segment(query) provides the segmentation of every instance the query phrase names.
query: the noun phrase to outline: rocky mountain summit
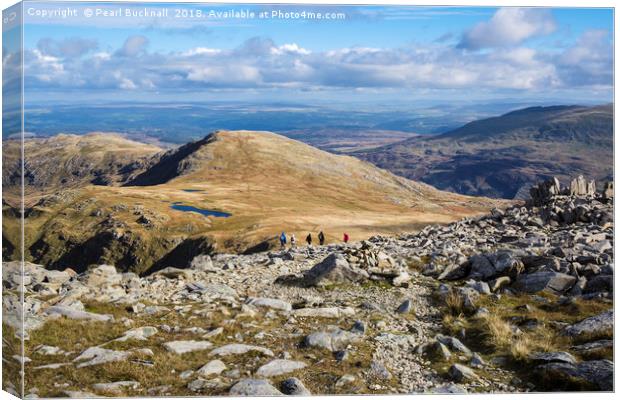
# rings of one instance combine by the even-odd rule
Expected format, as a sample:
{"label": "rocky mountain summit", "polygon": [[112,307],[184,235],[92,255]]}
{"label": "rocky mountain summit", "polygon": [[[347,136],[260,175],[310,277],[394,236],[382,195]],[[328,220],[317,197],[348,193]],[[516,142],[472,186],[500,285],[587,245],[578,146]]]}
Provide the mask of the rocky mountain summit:
{"label": "rocky mountain summit", "polygon": [[[394,237],[376,236],[361,242],[297,248],[246,255],[226,254],[198,255],[187,269],[167,267],[143,278],[131,272],[119,273],[114,266],[101,265],[78,274],[71,270],[58,271],[27,263],[22,277],[17,263],[3,263],[4,304],[5,358],[16,365],[24,361],[27,396],[246,395],[442,392],[446,393],[580,390],[613,391],[613,185],[598,193],[580,176],[564,189],[556,179],[533,187],[530,202],[445,225],[431,225],[416,233]],[[24,332],[20,330],[22,308],[19,303],[19,285],[25,285]],[[18,367],[5,381],[18,382]],[[19,354],[19,340],[25,338],[24,354]]]}

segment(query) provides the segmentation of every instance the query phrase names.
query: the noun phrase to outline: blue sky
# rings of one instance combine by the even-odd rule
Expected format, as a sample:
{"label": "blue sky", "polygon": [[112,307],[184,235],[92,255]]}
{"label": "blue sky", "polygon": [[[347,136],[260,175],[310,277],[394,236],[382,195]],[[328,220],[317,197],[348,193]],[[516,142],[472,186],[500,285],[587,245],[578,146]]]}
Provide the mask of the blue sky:
{"label": "blue sky", "polygon": [[[424,99],[465,99],[474,100],[513,99],[538,101],[570,98],[574,102],[611,102],[613,75],[613,11],[609,9],[441,7],[309,6],[260,6],[168,5],[169,18],[124,18],[84,17],[85,7],[95,10],[128,8],[120,4],[90,3],[86,5],[29,2],[25,4],[26,97],[33,100],[72,98],[79,94],[86,99],[119,98],[141,100],[210,100],[216,98],[247,100],[268,97],[273,100],[410,101]],[[200,10],[205,14],[212,10],[285,11],[341,12],[347,16],[344,20],[309,20],[173,18],[175,8]],[[35,11],[53,12],[67,7],[76,9],[77,17],[39,17]],[[162,4],[141,3],[130,7],[135,10],[164,8]]]}

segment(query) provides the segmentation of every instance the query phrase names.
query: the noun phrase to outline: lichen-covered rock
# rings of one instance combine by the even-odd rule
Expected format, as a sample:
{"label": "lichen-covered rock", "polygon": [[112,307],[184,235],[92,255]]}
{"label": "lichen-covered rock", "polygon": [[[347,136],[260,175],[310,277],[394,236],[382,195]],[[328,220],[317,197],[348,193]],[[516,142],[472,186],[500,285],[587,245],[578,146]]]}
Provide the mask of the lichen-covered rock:
{"label": "lichen-covered rock", "polygon": [[279,390],[272,386],[270,382],[266,380],[254,379],[243,379],[232,386],[229,392],[229,396],[278,396],[283,395]]}
{"label": "lichen-covered rock", "polygon": [[304,345],[310,347],[317,347],[326,349],[332,351],[344,350],[346,346],[361,339],[361,335],[343,330],[339,328],[334,328],[329,330],[311,333],[304,340]]}
{"label": "lichen-covered rock", "polygon": [[576,338],[590,338],[613,335],[614,315],[613,309],[607,311],[592,317],[587,318],[575,324],[566,327],[563,331],[564,335]]}
{"label": "lichen-covered rock", "polygon": [[276,359],[262,366],[256,371],[256,375],[260,377],[269,377],[287,374],[296,370],[306,368],[306,363],[299,361],[290,360],[282,359]]}
{"label": "lichen-covered rock", "polygon": [[213,347],[212,343],[207,341],[185,340],[175,341],[167,342],[163,344],[164,348],[170,352],[178,354],[182,354],[190,352],[198,351],[202,351]]}

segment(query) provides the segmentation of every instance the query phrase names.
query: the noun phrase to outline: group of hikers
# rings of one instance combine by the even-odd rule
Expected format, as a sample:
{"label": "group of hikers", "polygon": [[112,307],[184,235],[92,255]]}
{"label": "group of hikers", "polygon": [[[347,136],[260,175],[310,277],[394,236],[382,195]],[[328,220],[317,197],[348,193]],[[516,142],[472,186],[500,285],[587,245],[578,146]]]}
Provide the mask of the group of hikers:
{"label": "group of hikers", "polygon": [[[287,242],[287,234],[283,231],[279,238],[281,247],[285,249]],[[293,232],[288,239],[290,242],[291,249],[297,246],[297,240]],[[319,245],[325,245],[325,235],[321,230],[318,234]],[[312,233],[308,233],[305,240],[308,246],[312,246],[313,239],[312,237]],[[344,243],[348,243],[350,238],[346,231],[343,235],[343,239]]]}

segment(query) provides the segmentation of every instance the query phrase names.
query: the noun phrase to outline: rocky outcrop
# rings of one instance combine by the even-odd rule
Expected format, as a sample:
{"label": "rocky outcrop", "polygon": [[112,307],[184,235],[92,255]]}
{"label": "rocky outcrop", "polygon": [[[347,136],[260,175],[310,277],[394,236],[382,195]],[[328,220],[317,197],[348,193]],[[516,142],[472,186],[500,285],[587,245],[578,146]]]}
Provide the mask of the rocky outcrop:
{"label": "rocky outcrop", "polygon": [[[510,290],[527,293],[548,292],[555,294],[610,297],[613,290],[613,237],[612,232],[613,206],[604,194],[594,191],[595,184],[586,182],[582,176],[572,181],[571,188],[562,187],[557,179],[552,179],[532,188],[532,197],[527,207],[516,206],[505,210],[494,210],[490,215],[477,219],[465,220],[447,227],[434,229],[428,228],[411,240],[411,246],[425,246],[443,240],[442,247],[454,249],[451,254],[442,250],[426,253],[432,255],[431,260],[424,268],[423,273],[445,281],[469,279],[488,283],[491,291]],[[496,249],[492,252],[480,251],[486,249]],[[466,258],[463,254],[474,252]]]}

